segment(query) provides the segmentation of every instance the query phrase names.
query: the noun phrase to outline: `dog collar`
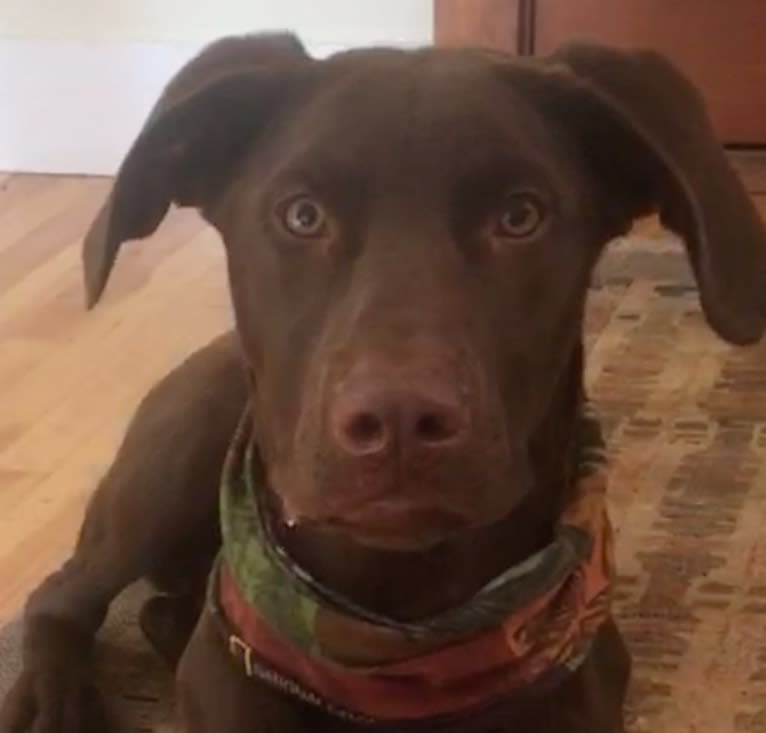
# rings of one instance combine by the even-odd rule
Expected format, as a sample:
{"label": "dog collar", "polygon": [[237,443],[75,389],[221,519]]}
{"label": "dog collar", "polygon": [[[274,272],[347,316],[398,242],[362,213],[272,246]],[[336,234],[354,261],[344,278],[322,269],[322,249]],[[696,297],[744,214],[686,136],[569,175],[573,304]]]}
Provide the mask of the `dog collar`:
{"label": "dog collar", "polygon": [[[247,415],[241,421],[226,462],[220,497],[222,550],[209,584],[209,610],[225,636],[229,650],[247,674],[337,717],[386,729],[402,724],[447,722],[497,706],[512,697],[552,686],[580,666],[611,607],[612,534],[606,510],[605,451],[597,421],[586,409],[580,434],[586,438],[578,448],[578,468],[570,501],[561,515],[553,541],[529,559],[506,570],[459,607],[413,623],[403,623],[362,608],[324,586],[293,561],[272,536],[264,507],[265,497]],[[363,662],[352,651],[360,646],[369,652]]]}

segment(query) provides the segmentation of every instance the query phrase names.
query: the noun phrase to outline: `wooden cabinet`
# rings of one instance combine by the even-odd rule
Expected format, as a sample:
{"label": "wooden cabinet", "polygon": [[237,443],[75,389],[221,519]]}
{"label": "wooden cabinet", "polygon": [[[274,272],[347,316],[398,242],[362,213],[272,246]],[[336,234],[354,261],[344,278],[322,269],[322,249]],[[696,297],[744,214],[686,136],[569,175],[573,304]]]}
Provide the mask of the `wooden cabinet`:
{"label": "wooden cabinet", "polygon": [[706,98],[712,119],[722,141],[730,146],[766,146],[766,0],[580,0],[435,0],[435,34],[438,43],[469,43],[487,45],[524,55],[546,54],[561,43],[573,39],[588,39],[614,46],[652,48],[665,54],[694,80]]}
{"label": "wooden cabinet", "polygon": [[508,51],[516,51],[521,42],[520,35],[524,23],[523,0],[435,0],[434,9],[435,34],[437,42],[442,45],[469,45],[476,44]]}

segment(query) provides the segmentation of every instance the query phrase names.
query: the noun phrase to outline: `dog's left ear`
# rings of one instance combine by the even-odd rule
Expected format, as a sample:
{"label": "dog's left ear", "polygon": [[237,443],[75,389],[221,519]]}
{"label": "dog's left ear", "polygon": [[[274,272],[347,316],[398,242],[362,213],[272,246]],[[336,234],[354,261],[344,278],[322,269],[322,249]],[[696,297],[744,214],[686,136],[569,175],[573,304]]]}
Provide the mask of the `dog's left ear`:
{"label": "dog's left ear", "polygon": [[166,86],[122,162],[109,195],[85,236],[82,254],[88,307],[92,307],[101,296],[120,248],[125,241],[148,237],[156,230],[172,205],[194,207],[204,214],[233,178],[248,150],[273,122],[279,109],[285,105],[301,70],[309,64],[310,58],[297,38],[287,33],[225,38],[210,45],[180,69]]}
{"label": "dog's left ear", "polygon": [[584,43],[576,43],[561,47],[544,65],[544,75],[564,89],[561,94],[546,95],[565,104],[557,110],[564,124],[576,126],[585,154],[596,162],[612,190],[618,192],[629,218],[657,210],[663,224],[683,238],[697,281],[706,318],[720,336],[731,343],[744,345],[759,341],[766,328],[766,229],[737,174],[733,170],[708,118],[704,102],[695,87],[668,60],[651,51],[622,51]]}

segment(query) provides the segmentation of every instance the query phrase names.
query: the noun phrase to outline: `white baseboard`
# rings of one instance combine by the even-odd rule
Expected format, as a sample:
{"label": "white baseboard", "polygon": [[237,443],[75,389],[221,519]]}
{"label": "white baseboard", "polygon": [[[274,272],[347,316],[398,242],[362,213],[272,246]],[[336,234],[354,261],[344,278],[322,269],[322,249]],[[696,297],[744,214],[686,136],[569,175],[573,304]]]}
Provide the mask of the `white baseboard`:
{"label": "white baseboard", "polygon": [[[165,83],[181,65],[199,50],[203,43],[168,42],[152,43],[121,42],[97,43],[62,41],[34,41],[0,40],[0,171],[17,171],[39,173],[109,175],[114,173]],[[311,53],[320,57],[353,44],[320,42],[312,44],[309,39],[306,44]],[[414,43],[409,39],[399,45],[418,45],[429,43],[431,38]]]}

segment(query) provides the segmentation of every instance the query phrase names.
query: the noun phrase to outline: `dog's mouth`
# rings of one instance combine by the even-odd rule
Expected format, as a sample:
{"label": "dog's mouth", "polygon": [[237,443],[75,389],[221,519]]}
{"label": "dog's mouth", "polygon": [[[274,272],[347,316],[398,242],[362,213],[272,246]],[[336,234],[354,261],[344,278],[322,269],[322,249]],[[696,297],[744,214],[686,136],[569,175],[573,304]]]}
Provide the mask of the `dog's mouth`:
{"label": "dog's mouth", "polygon": [[288,530],[295,531],[307,530],[335,535],[353,543],[370,549],[395,552],[424,552],[476,528],[478,522],[455,510],[410,497],[386,495],[340,511],[323,513],[319,516],[308,514],[296,515],[286,510],[283,502],[273,494],[272,509],[276,516],[272,517]]}
{"label": "dog's mouth", "polygon": [[328,530],[340,532],[361,545],[388,551],[410,552],[426,550],[471,528],[472,524],[465,516],[446,509],[400,497],[389,497],[371,501],[360,508],[341,517],[330,517],[322,523]]}
{"label": "dog's mouth", "polygon": [[351,551],[355,545],[372,550],[414,553],[429,552],[439,546],[459,541],[505,520],[520,504],[530,491],[523,473],[510,483],[502,479],[499,471],[465,476],[456,476],[454,481],[441,481],[441,477],[419,476],[404,476],[398,481],[384,480],[375,475],[365,482],[338,482],[336,486],[310,490],[290,476],[272,470],[267,480],[271,520],[297,539],[301,536],[337,540]]}

